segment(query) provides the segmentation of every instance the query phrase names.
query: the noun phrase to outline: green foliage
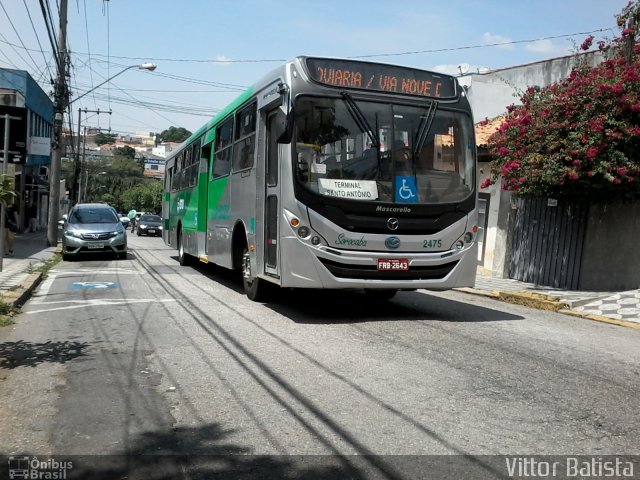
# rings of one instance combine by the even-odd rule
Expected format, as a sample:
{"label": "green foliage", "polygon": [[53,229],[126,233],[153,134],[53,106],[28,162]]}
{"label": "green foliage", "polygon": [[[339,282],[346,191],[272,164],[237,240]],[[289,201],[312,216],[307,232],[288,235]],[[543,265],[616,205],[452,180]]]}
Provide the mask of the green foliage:
{"label": "green foliage", "polygon": [[175,142],[180,143],[187,139],[192,133],[184,128],[172,126],[160,133],[159,137],[159,141],[166,142]]}
{"label": "green foliage", "polygon": [[163,186],[162,182],[155,180],[148,180],[150,181],[136,185],[123,193],[123,202],[125,207],[123,211],[133,209],[141,209],[144,211],[160,211],[162,199]]}
{"label": "green foliage", "polygon": [[118,156],[114,158],[110,169],[112,174],[121,177],[136,176],[141,177],[144,172],[144,166],[141,166],[140,163],[133,159],[133,157],[128,157]]}
{"label": "green foliage", "polygon": [[[609,53],[609,58],[594,68],[579,62],[565,80],[544,88],[529,88],[521,97],[522,106],[507,106],[508,113],[499,129],[489,140],[489,146],[496,159],[492,162],[492,177],[481,188],[502,179],[502,188],[523,196],[546,196],[603,203],[615,200],[640,198],[640,48],[631,49],[630,58],[626,47],[636,27],[630,28],[622,20],[622,37],[614,40],[609,45],[599,41],[599,50]],[[627,18],[637,16],[640,9],[637,0],[629,4],[621,16]],[[591,47],[593,37],[587,37],[580,48],[586,51]]]}
{"label": "green foliage", "polygon": [[16,195],[14,183],[14,177],[10,175],[0,175],[0,203],[7,205],[12,204]]}
{"label": "green foliage", "polygon": [[127,146],[120,147],[116,148],[113,150],[114,156],[120,156],[132,159],[136,158],[135,157],[136,153],[135,149],[127,145]]}
{"label": "green foliage", "polygon": [[116,142],[117,138],[117,134],[107,134],[100,132],[95,136],[94,142],[98,145],[98,146],[106,144],[113,144]]}

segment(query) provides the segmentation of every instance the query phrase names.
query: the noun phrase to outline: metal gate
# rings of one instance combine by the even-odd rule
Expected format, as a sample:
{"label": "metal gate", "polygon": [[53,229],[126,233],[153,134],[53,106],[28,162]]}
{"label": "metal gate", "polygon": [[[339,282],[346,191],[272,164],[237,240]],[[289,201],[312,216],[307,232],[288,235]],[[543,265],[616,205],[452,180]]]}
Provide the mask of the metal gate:
{"label": "metal gate", "polygon": [[583,250],[588,210],[588,205],[583,203],[565,202],[544,198],[516,198],[517,210],[512,239],[512,245],[509,269],[510,278],[540,285],[564,289],[577,290],[579,286],[582,254]]}

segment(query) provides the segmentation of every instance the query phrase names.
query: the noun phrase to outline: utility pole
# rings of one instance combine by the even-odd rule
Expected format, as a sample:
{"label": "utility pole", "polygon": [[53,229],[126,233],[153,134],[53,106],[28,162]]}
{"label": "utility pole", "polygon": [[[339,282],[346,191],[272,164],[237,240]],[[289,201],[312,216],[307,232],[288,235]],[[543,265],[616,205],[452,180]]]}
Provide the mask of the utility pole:
{"label": "utility pole", "polygon": [[82,193],[82,168],[84,162],[80,160],[84,158],[84,147],[83,149],[81,158],[81,140],[84,142],[86,138],[86,126],[85,129],[85,135],[81,138],[81,124],[82,112],[86,113],[95,113],[99,115],[102,113],[112,114],[111,110],[107,111],[100,111],[100,109],[94,110],[89,110],[85,108],[79,108],[78,112],[77,149],[74,164],[74,173],[72,183],[70,186],[70,195],[72,204],[74,204],[81,201]]}
{"label": "utility pole", "polygon": [[57,246],[58,238],[58,227],[60,196],[60,181],[62,138],[62,130],[64,114],[68,104],[68,91],[66,83],[67,59],[66,43],[67,39],[67,0],[60,0],[59,15],[59,30],[57,68],[57,78],[54,89],[54,133],[50,161],[50,172],[49,199],[47,241],[47,246]]}

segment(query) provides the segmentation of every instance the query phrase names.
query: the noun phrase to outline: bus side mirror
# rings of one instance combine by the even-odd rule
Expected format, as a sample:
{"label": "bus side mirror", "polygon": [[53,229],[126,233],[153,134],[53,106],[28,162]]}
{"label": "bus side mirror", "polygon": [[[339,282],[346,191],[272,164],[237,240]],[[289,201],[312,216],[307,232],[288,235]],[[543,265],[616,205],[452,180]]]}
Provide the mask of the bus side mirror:
{"label": "bus side mirror", "polygon": [[290,110],[286,116],[281,110],[279,110],[274,121],[275,135],[276,133],[277,143],[282,144],[287,144],[291,142],[293,130],[293,110]]}

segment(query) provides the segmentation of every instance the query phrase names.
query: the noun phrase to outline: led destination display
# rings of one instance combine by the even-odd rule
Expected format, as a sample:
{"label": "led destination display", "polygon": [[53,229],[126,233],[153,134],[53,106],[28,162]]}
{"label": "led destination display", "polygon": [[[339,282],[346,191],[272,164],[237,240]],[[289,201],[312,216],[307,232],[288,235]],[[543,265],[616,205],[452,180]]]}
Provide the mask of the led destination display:
{"label": "led destination display", "polygon": [[329,59],[307,58],[306,62],[309,73],[313,80],[322,84],[345,88],[388,92],[434,98],[454,98],[456,94],[456,83],[455,78],[432,72],[405,67],[336,59]]}

